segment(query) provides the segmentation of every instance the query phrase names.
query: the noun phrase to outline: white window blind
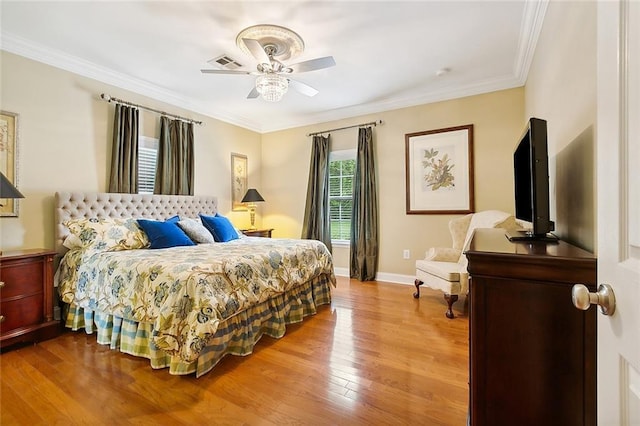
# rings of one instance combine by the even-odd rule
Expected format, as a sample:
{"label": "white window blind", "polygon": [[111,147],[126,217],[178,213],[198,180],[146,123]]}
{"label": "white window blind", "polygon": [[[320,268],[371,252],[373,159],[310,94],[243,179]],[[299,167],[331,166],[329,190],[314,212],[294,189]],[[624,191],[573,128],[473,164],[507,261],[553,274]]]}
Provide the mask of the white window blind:
{"label": "white window blind", "polygon": [[331,239],[337,242],[346,242],[350,241],[351,220],[353,200],[353,186],[355,171],[355,164],[356,150],[345,150],[343,151],[335,151],[330,153],[329,172],[329,199]]}
{"label": "white window blind", "polygon": [[153,194],[154,188],[159,141],[158,139],[144,136],[140,136],[138,143],[138,194]]}

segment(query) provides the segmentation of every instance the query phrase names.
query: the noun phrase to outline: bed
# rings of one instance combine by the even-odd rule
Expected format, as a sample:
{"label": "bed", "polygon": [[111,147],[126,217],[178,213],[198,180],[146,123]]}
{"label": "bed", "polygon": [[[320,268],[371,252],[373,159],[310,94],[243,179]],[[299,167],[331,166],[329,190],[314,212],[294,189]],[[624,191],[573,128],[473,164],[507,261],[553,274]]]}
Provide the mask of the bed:
{"label": "bed", "polygon": [[254,346],[264,334],[277,339],[285,334],[286,326],[316,313],[318,307],[331,302],[331,286],[336,284],[331,255],[320,241],[242,237],[223,243],[207,243],[149,250],[145,234],[137,227],[135,218],[163,221],[198,219],[200,215],[217,215],[216,197],[60,192],[55,195],[56,251],[61,255],[54,280],[63,306],[63,317],[66,327],[96,335],[99,343],[128,354],[149,359],[152,368],[168,368],[172,375],[194,374],[199,377],[210,371],[227,354],[244,356],[251,353]]}

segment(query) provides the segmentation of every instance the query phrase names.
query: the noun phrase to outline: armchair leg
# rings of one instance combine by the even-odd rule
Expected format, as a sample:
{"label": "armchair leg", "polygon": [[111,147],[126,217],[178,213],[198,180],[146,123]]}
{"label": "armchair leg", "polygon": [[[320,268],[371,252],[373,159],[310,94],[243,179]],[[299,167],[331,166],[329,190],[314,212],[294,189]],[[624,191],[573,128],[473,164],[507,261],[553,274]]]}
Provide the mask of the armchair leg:
{"label": "armchair leg", "polygon": [[416,292],[414,292],[413,297],[416,298],[416,299],[420,297],[420,287],[423,283],[421,280],[417,279],[414,282],[414,284],[416,288]]}
{"label": "armchair leg", "polygon": [[448,305],[448,309],[445,314],[447,318],[451,319],[455,318],[452,310],[452,306],[458,299],[458,295],[456,295],[444,294],[444,297]]}

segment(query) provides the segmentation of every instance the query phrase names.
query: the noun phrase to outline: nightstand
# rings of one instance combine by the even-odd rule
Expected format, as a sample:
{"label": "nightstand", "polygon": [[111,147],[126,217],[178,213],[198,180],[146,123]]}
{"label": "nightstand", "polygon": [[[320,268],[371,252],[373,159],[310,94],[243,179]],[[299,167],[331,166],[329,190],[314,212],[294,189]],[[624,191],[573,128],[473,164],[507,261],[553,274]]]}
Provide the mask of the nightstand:
{"label": "nightstand", "polygon": [[2,252],[0,256],[0,348],[4,349],[8,346],[19,342],[43,340],[54,337],[60,333],[60,322],[53,319],[53,260],[56,253],[50,250],[37,249]]}
{"label": "nightstand", "polygon": [[241,231],[244,235],[254,237],[258,237],[271,238],[271,234],[273,230],[273,228],[269,229],[258,229],[252,230],[248,229],[242,230]]}

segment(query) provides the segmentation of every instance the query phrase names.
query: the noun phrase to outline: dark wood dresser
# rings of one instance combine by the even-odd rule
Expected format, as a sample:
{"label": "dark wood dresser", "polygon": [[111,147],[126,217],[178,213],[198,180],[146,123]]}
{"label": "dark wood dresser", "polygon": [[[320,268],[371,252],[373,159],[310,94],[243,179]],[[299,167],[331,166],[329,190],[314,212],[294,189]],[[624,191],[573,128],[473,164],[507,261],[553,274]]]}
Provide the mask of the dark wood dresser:
{"label": "dark wood dresser", "polygon": [[3,252],[0,256],[0,348],[4,349],[9,346],[19,342],[44,340],[60,334],[60,322],[53,319],[53,260],[56,252],[42,249],[24,250]]}
{"label": "dark wood dresser", "polygon": [[472,426],[529,425],[596,425],[596,309],[582,311],[572,306],[571,287],[578,282],[586,285],[592,293],[596,291],[596,258],[590,253],[561,241],[557,243],[533,242],[509,242],[502,229],[477,229],[466,253],[470,280],[470,419]]}

